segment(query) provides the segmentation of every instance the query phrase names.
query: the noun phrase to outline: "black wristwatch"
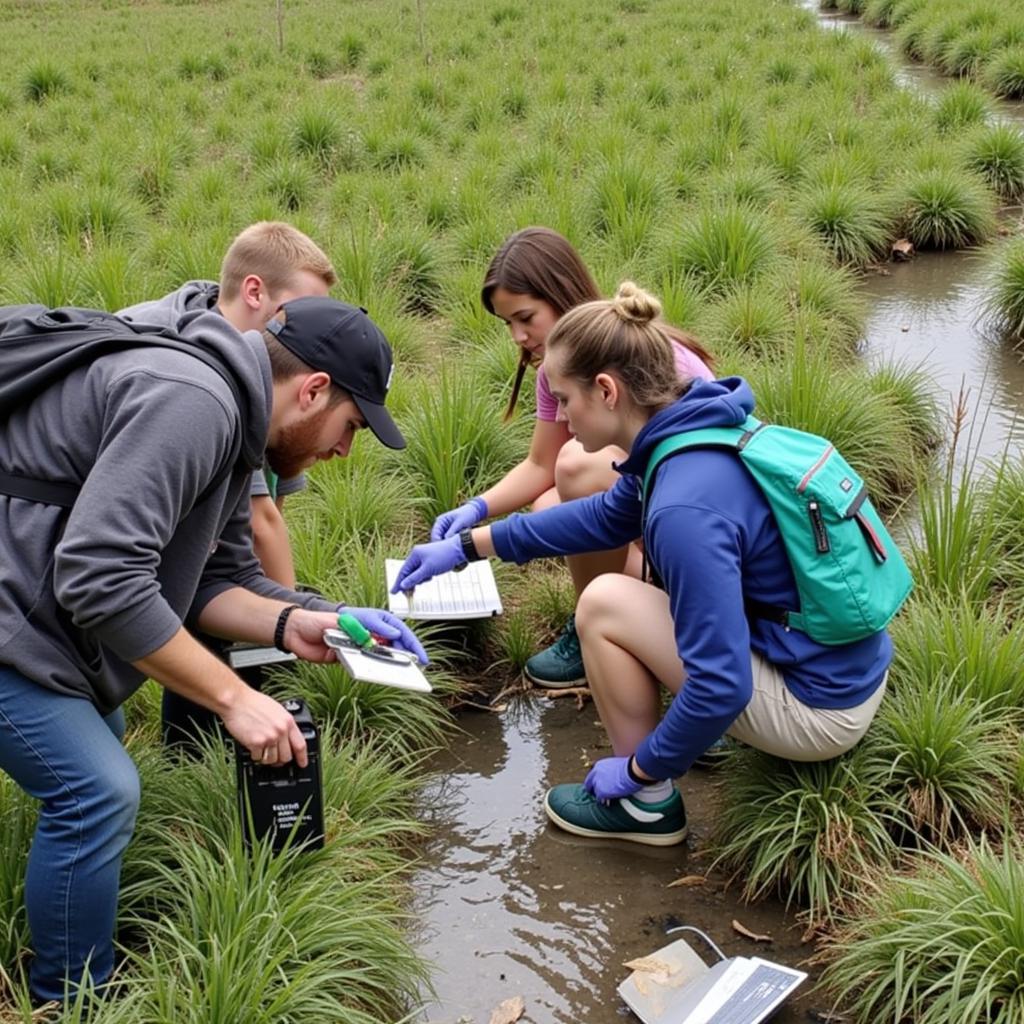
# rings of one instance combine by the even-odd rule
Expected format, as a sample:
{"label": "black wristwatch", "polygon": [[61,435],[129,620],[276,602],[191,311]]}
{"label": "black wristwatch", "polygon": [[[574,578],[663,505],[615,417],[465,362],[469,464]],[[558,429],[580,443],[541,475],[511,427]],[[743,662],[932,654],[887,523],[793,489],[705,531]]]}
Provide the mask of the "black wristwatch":
{"label": "black wristwatch", "polygon": [[468,562],[480,561],[484,558],[476,548],[472,538],[472,532],[470,528],[464,528],[458,533],[462,551]]}

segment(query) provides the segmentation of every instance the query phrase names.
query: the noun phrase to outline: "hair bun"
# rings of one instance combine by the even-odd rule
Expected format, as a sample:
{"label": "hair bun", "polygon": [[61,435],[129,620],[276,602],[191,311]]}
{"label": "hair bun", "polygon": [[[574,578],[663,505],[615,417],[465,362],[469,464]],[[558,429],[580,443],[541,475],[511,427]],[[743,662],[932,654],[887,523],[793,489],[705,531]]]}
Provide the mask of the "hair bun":
{"label": "hair bun", "polygon": [[638,287],[633,281],[624,281],[620,285],[612,301],[612,306],[622,320],[642,324],[648,323],[659,318],[662,312],[662,305],[656,297]]}

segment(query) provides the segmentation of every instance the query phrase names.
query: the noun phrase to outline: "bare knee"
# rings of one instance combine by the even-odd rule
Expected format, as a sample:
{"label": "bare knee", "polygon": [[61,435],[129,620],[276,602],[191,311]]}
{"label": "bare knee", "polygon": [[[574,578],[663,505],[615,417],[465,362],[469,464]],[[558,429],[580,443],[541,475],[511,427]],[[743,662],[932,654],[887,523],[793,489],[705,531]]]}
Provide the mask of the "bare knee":
{"label": "bare knee", "polygon": [[587,585],[579,597],[576,609],[576,627],[581,639],[592,638],[601,632],[603,623],[614,617],[616,608],[621,607],[622,597],[619,574],[607,573],[595,578]]}
{"label": "bare knee", "polygon": [[577,441],[573,440],[563,445],[557,457],[555,467],[555,488],[562,502],[587,496],[606,490],[613,485],[617,475],[612,466],[613,460],[625,454],[614,448],[603,448],[597,452],[587,453]]}
{"label": "bare knee", "polygon": [[557,492],[555,487],[551,487],[540,495],[531,505],[531,512],[539,512],[559,504],[561,500]]}

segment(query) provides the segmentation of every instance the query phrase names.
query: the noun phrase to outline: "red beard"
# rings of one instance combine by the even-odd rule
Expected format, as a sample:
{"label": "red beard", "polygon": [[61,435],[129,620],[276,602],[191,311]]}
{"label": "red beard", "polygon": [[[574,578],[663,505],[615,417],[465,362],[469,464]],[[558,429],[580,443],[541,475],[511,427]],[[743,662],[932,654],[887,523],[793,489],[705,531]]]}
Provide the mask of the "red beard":
{"label": "red beard", "polygon": [[322,443],[320,436],[323,423],[330,410],[322,410],[309,420],[282,428],[276,445],[266,447],[266,460],[272,471],[281,478],[285,479],[297,476],[310,466],[322,455],[327,453],[320,447]]}

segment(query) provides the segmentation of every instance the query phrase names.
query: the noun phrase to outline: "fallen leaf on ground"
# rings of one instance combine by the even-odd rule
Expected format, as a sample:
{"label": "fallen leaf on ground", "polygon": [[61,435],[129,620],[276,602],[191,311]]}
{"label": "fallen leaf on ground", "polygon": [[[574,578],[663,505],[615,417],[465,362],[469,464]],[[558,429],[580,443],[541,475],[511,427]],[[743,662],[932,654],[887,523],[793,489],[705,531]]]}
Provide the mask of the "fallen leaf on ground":
{"label": "fallen leaf on ground", "polygon": [[489,1024],[513,1024],[520,1019],[525,1011],[525,1003],[523,997],[516,996],[505,1000],[496,1006],[492,1011]]}
{"label": "fallen leaf on ground", "polygon": [[707,881],[706,876],[700,875],[687,875],[676,879],[667,884],[667,888],[678,887],[689,887],[702,885]]}
{"label": "fallen leaf on ground", "polygon": [[671,964],[654,956],[648,956],[629,961],[622,965],[631,970],[655,974],[663,974],[667,976],[672,974],[674,969]]}
{"label": "fallen leaf on ground", "polygon": [[905,260],[910,258],[914,253],[914,244],[904,237],[891,244],[891,252],[894,258],[898,260]]}
{"label": "fallen leaf on ground", "polygon": [[733,918],[732,923],[732,928],[739,934],[755,942],[773,942],[772,936],[765,934],[759,934],[754,932],[747,928],[737,920]]}

